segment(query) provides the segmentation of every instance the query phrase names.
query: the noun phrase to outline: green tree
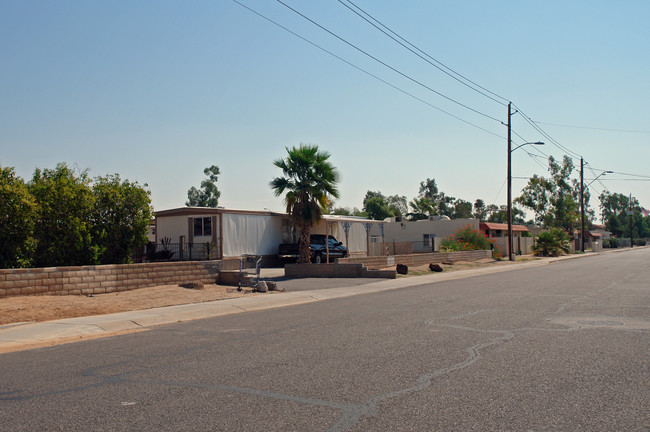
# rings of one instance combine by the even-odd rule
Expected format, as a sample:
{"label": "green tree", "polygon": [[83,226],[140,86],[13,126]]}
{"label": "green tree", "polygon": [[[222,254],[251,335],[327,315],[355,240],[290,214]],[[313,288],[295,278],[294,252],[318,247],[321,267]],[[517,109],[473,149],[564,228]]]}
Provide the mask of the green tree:
{"label": "green tree", "polygon": [[286,148],[288,154],[286,159],[276,159],[273,164],[282,170],[283,176],[274,178],[269,184],[277,197],[286,192],[284,199],[287,213],[291,215],[293,221],[301,231],[299,243],[299,263],[308,263],[310,259],[310,231],[312,226],[321,220],[324,213],[328,207],[331,199],[340,197],[337,187],[339,179],[339,174],[337,170],[329,161],[330,153],[319,150],[317,146],[313,145],[300,144],[299,147]]}
{"label": "green tree", "polygon": [[415,198],[408,204],[411,208],[411,212],[407,215],[411,221],[422,220],[427,219],[429,215],[434,215],[436,211],[436,207],[432,200],[425,196],[419,198]]}
{"label": "green tree", "polygon": [[482,199],[477,199],[474,204],[474,208],[473,217],[478,219],[482,222],[486,220],[487,214],[487,207]]}
{"label": "green tree", "polygon": [[207,207],[216,208],[221,194],[216,185],[220,171],[217,165],[213,165],[204,169],[204,173],[208,178],[202,181],[200,185],[201,190],[194,187],[190,188],[187,193],[188,199],[185,206],[198,207]]}
{"label": "green tree", "polygon": [[147,242],[146,234],[152,219],[152,213],[150,193],[136,182],[122,181],[118,174],[96,178],[93,187],[93,191],[95,198],[92,216],[92,231],[94,243],[98,246],[101,254],[99,259],[102,264],[130,263],[134,250]]}
{"label": "green tree", "polygon": [[437,186],[435,179],[431,179],[427,178],[426,180],[420,183],[419,197],[427,197],[433,202],[437,209],[438,214],[453,217],[455,208],[453,204],[456,198],[450,196],[446,196],[444,192],[440,192]]}
{"label": "green tree", "polygon": [[408,211],[407,198],[404,196],[399,196],[398,194],[386,197],[386,202],[389,208],[394,215],[395,216],[404,216]]}
{"label": "green tree", "polygon": [[394,217],[395,215],[394,211],[389,206],[386,202],[384,197],[372,196],[364,201],[364,206],[363,210],[367,217],[373,220],[383,220],[390,217]]}
{"label": "green tree", "polygon": [[36,169],[32,179],[29,183],[28,187],[37,205],[37,222],[34,227],[34,237],[36,241],[36,246],[34,256],[34,263],[37,267],[85,265],[98,263],[99,249],[93,244],[91,232],[91,215],[95,200],[86,170],[78,175],[64,163],[58,163],[55,169]]}
{"label": "green tree", "polygon": [[14,168],[8,167],[0,167],[0,268],[29,267],[31,259],[33,244],[32,234],[36,216],[36,205],[24,181],[15,174]]}
{"label": "green tree", "polygon": [[453,218],[457,219],[462,218],[472,218],[472,203],[459,198],[455,200],[453,204],[454,208],[453,213]]}
{"label": "green tree", "polygon": [[630,233],[630,216],[627,211],[632,211],[632,233],[635,238],[650,236],[650,228],[648,224],[648,218],[643,216],[639,202],[634,196],[631,201],[628,195],[606,191],[599,196],[602,217],[608,231],[617,237],[629,237]]}
{"label": "green tree", "polygon": [[[502,223],[508,224],[507,211],[507,206],[503,205],[499,207],[492,204],[487,206],[486,211],[487,217],[485,222]],[[512,209],[512,218],[514,224],[525,224],[524,218],[525,214],[522,210],[518,208],[513,206]]]}
{"label": "green tree", "polygon": [[363,201],[363,211],[367,216],[369,218],[375,220],[383,220],[390,217],[401,216],[406,213],[406,197],[395,195],[388,197],[384,196],[381,192],[367,191]]}
{"label": "green tree", "polygon": [[[577,180],[571,180],[570,176],[574,168],[571,158],[564,156],[562,163],[558,163],[552,156],[548,159],[550,179],[536,176],[531,177],[521,195],[513,201],[533,211],[536,223],[542,223],[547,227],[556,227],[561,228],[570,233],[578,226],[580,218],[580,186]],[[588,202],[588,193],[585,197],[585,202]]]}

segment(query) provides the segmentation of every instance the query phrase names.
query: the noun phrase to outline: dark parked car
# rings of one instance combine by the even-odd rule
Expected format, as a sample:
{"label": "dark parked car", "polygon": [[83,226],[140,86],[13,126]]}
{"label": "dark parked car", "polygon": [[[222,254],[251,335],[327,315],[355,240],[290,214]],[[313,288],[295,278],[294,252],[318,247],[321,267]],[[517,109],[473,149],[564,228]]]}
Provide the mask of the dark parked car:
{"label": "dark parked car", "polygon": [[[326,261],[327,254],[327,250],[325,245],[326,241],[326,236],[322,234],[315,234],[310,236],[310,243],[311,263],[320,263]],[[292,262],[296,262],[299,254],[299,244],[295,243],[279,244],[279,257],[283,263]],[[329,254],[330,262],[338,258],[343,258],[347,257],[347,248],[335,238],[329,235]]]}

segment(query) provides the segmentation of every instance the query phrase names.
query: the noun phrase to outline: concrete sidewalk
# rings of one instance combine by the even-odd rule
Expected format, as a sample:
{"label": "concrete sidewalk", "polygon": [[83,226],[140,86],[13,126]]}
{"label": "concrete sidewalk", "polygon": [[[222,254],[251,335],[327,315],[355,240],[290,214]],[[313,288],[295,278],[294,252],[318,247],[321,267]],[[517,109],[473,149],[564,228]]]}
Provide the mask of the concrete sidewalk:
{"label": "concrete sidewalk", "polygon": [[154,326],[265,309],[282,307],[384,291],[440,282],[547,265],[557,261],[579,257],[594,256],[598,254],[589,254],[541,260],[494,267],[488,267],[445,273],[434,273],[422,276],[375,281],[360,285],[354,283],[354,279],[348,280],[310,279],[304,282],[312,285],[309,290],[301,291],[275,292],[248,298],[237,298],[192,304],[163,307],[145,310],[57,320],[37,323],[12,324],[0,327],[0,353],[34,348],[104,336],[122,332],[145,330]]}

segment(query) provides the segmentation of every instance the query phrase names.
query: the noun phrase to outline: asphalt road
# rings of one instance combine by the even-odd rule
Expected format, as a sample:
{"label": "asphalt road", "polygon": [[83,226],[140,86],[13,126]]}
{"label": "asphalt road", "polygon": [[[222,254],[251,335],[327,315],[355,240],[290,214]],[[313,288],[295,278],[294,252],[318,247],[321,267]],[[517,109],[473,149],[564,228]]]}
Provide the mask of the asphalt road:
{"label": "asphalt road", "polygon": [[650,431],[650,248],[576,259],[503,273],[302,305],[220,317],[154,328],[149,331],[35,350],[0,355],[0,429],[10,431],[36,430],[97,431],[155,430],[372,431],[469,431],[473,430]]}

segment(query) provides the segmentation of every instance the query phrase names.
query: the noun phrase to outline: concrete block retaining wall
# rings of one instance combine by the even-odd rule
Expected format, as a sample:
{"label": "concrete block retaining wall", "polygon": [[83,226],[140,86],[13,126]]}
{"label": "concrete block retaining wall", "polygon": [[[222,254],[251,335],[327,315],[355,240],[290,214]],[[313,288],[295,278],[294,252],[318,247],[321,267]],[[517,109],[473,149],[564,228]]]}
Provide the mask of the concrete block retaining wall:
{"label": "concrete block retaining wall", "polygon": [[431,263],[455,262],[466,261],[477,261],[483,259],[492,257],[492,252],[489,250],[478,250],[474,251],[450,252],[438,252],[388,256],[372,257],[354,257],[339,259],[337,263],[361,263],[365,265],[370,269],[378,269],[395,266],[398,264],[403,264],[409,266],[414,266],[425,265]]}
{"label": "concrete block retaining wall", "polygon": [[177,284],[187,282],[215,283],[221,265],[221,261],[195,261],[191,262],[174,262],[72,267],[61,267],[26,269],[0,269],[0,298],[19,295],[77,295],[107,293],[118,291],[122,291],[167,284]]}
{"label": "concrete block retaining wall", "polygon": [[370,270],[364,265],[360,263],[339,263],[330,264],[285,264],[285,277],[290,278],[389,278],[393,279],[397,277],[395,270]]}

